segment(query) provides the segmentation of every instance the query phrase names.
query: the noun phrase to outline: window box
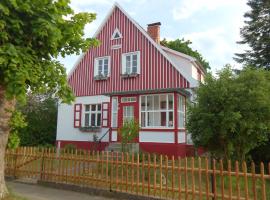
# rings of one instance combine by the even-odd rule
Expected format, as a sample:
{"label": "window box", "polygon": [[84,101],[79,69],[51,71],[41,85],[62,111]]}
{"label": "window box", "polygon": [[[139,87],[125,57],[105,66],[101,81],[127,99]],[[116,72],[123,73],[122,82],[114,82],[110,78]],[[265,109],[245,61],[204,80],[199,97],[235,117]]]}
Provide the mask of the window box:
{"label": "window box", "polygon": [[101,129],[101,127],[91,126],[89,127],[81,127],[78,129],[82,132],[99,132]]}
{"label": "window box", "polygon": [[121,74],[121,77],[124,78],[131,78],[139,76],[138,75],[138,73],[124,73],[126,74]]}
{"label": "window box", "polygon": [[101,74],[100,75],[96,75],[94,78],[94,80],[107,80],[108,78],[108,76]]}

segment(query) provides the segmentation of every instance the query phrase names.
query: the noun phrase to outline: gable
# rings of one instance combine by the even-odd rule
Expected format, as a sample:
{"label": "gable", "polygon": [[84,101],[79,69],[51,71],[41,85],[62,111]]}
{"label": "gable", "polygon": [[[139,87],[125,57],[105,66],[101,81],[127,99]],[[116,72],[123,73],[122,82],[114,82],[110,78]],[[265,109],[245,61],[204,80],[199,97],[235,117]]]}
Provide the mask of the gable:
{"label": "gable", "polygon": [[[153,90],[171,88],[182,88],[189,87],[189,83],[166,56],[165,54],[157,44],[136,24],[117,6],[115,6],[111,13],[95,35],[101,42],[100,47],[91,48],[85,53],[80,61],[72,72],[69,77],[69,83],[76,96],[88,96],[114,92],[122,91]],[[134,52],[139,51],[141,56],[140,63],[141,68],[140,73],[137,77],[125,79],[121,77],[121,55],[128,52]],[[111,64],[111,72],[110,76],[107,80],[99,81],[94,80],[94,58],[104,56],[110,56]],[[117,28],[123,37],[117,39],[111,40],[111,37]]]}

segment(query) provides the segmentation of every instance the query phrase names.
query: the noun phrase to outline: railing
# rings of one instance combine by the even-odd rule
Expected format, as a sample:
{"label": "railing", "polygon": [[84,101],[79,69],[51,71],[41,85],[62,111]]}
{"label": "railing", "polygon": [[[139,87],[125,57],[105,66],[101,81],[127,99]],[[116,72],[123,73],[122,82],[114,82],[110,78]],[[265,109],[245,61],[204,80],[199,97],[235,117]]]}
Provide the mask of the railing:
{"label": "railing", "polygon": [[98,142],[101,143],[102,139],[110,132],[111,128],[107,128],[109,129],[99,138]]}
{"label": "railing", "polygon": [[117,192],[130,193],[140,196],[148,196],[166,199],[205,199],[209,200],[226,199],[234,199],[241,200],[243,199],[266,200],[270,199],[270,163],[265,166],[262,162],[257,173],[253,162],[249,167],[245,162],[240,165],[239,162],[224,164],[222,160],[218,161],[212,159],[212,163],[206,158],[170,158],[162,155],[136,154],[105,152],[92,152],[84,150],[69,151],[64,150],[33,148],[29,148],[20,148],[16,150],[7,150],[5,160],[5,172],[7,176],[13,176],[19,178],[30,178],[47,182],[53,182],[65,184],[72,184],[85,187],[95,187]]}

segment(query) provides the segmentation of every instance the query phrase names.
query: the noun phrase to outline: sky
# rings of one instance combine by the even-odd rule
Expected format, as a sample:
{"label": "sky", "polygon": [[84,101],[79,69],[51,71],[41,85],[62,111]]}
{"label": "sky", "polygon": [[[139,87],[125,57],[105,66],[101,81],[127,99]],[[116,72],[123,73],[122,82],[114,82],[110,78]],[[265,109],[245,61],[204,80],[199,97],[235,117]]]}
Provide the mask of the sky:
{"label": "sky", "polygon": [[[243,14],[250,9],[246,4],[247,0],[117,0],[121,7],[129,13],[129,15],[145,29],[147,28],[147,24],[155,22],[161,22],[161,39],[174,40],[180,38],[192,41],[192,48],[199,51],[210,64],[212,73],[220,70],[225,64],[230,63],[236,68],[242,67],[233,60],[234,53],[242,52],[246,47],[235,42],[241,40],[240,35],[240,29],[244,24],[244,19]],[[111,0],[71,0],[71,6],[75,12],[90,12],[98,14],[96,20],[91,23],[86,25],[85,30],[85,37],[92,37],[113,5],[115,1]],[[79,57],[78,55],[73,55],[63,58],[59,58],[60,62],[67,68],[67,72],[69,72]]]}

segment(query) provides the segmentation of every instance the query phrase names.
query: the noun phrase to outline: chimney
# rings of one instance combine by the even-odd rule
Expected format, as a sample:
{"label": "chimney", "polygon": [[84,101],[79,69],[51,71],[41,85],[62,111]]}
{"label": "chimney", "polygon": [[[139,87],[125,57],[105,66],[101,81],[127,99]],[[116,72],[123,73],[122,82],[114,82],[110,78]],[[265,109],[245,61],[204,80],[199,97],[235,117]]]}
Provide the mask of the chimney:
{"label": "chimney", "polygon": [[152,39],[157,43],[160,44],[160,27],[161,23],[159,22],[154,23],[148,24],[147,31],[147,32]]}

